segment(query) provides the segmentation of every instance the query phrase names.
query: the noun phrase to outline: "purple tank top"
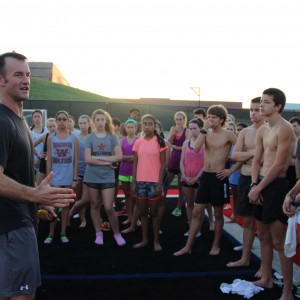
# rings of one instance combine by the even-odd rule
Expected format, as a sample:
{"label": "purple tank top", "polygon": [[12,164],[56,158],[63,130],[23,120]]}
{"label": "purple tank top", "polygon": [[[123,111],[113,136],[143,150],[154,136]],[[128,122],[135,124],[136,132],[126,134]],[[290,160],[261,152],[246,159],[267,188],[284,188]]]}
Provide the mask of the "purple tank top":
{"label": "purple tank top", "polygon": [[[120,165],[119,175],[124,176],[132,176],[133,172],[133,162],[122,161]],[[122,150],[124,155],[134,155],[134,153],[132,150],[133,146],[135,142],[139,137],[137,136],[132,144],[129,144],[127,138],[123,138],[122,143]]]}
{"label": "purple tank top", "polygon": [[[172,149],[169,160],[168,165],[168,169],[177,170],[181,169],[180,168],[180,166],[181,150],[178,150]],[[183,144],[186,138],[186,127],[180,137],[176,136],[174,138],[172,143],[173,145],[181,147]]]}

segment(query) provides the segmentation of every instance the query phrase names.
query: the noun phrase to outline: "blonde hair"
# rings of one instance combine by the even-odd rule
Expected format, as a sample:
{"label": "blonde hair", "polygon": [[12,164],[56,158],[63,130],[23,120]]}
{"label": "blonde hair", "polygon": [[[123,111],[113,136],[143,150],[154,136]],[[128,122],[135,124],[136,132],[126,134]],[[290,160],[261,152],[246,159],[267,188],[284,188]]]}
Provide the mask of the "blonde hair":
{"label": "blonde hair", "polygon": [[180,111],[179,111],[175,113],[174,116],[174,120],[176,120],[176,117],[179,116],[183,117],[184,121],[184,122],[183,126],[186,127],[187,127],[187,117],[185,113],[186,112]]}
{"label": "blonde hair", "polygon": [[48,125],[49,122],[56,122],[56,119],[54,118],[48,118],[46,124]]}
{"label": "blonde hair", "polygon": [[114,127],[112,121],[112,119],[109,113],[104,110],[100,109],[98,109],[94,111],[92,115],[92,118],[93,124],[97,115],[104,115],[105,119],[106,119],[105,128],[106,132],[110,133],[110,134],[114,133]]}

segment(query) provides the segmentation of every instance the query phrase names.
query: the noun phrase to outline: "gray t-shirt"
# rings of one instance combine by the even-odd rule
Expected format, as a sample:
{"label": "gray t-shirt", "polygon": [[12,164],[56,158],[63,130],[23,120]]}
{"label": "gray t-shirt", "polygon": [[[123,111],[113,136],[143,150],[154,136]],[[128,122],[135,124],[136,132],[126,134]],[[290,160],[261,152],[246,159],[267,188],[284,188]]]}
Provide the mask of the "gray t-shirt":
{"label": "gray t-shirt", "polygon": [[[85,148],[91,149],[91,156],[113,156],[115,147],[120,146],[119,137],[115,134],[111,134],[107,133],[105,137],[101,138],[97,137],[94,132],[86,137],[85,142]],[[87,164],[87,166],[84,177],[83,181],[89,183],[115,183],[115,178],[114,170],[109,166],[103,166]]]}

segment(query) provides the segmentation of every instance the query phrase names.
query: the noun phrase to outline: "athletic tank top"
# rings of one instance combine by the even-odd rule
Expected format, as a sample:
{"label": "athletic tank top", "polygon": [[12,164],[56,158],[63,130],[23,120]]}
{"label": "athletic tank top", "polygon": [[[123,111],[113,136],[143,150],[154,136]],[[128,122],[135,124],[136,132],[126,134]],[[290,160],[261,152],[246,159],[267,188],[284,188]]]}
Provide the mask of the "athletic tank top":
{"label": "athletic tank top", "polygon": [[52,163],[51,170],[54,172],[52,182],[52,186],[71,186],[74,177],[74,154],[75,142],[74,144],[75,135],[70,134],[66,139],[62,140],[58,138],[56,134],[51,136],[51,149]]}
{"label": "athletic tank top", "polygon": [[184,168],[185,176],[190,178],[194,178],[199,172],[203,167],[204,163],[204,147],[201,147],[200,151],[197,154],[192,147],[191,149],[191,141],[189,141],[184,154]]}
{"label": "athletic tank top", "polygon": [[[181,150],[176,150],[172,148],[168,164],[168,168],[171,169],[180,169],[180,166]],[[186,129],[185,127],[181,136],[175,136],[172,142],[173,145],[181,147],[183,144],[186,138]]]}
{"label": "athletic tank top", "polygon": [[[42,136],[49,132],[50,131],[46,128],[43,128],[41,132],[41,133],[36,132],[34,129],[34,128],[31,129],[32,137],[33,142],[37,140]],[[43,152],[44,143],[41,143],[35,147],[35,149],[39,155],[40,154]],[[36,160],[39,158],[36,156],[34,156],[34,159]]]}
{"label": "athletic tank top", "polygon": [[79,143],[79,152],[78,163],[79,161],[78,168],[78,175],[81,177],[83,177],[86,169],[86,165],[84,157],[85,145],[85,140],[83,140],[80,138],[80,134],[77,135],[77,136]]}
{"label": "athletic tank top", "polygon": [[[133,164],[132,162],[122,161],[120,165],[120,167],[119,174],[123,176],[132,176],[133,172]],[[130,143],[129,145],[127,138],[123,138],[122,143],[122,150],[124,155],[133,155],[134,153],[132,150],[133,146],[135,142],[139,137],[137,136],[131,145]]]}

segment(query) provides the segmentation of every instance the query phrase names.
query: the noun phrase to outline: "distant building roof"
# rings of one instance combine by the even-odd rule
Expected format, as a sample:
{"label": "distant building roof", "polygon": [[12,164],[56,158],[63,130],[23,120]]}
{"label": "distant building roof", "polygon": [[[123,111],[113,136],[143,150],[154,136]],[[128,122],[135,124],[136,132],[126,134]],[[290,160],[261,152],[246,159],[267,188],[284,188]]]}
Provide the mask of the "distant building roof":
{"label": "distant building roof", "polygon": [[[142,98],[138,99],[113,99],[116,100],[123,100],[132,101],[133,103],[140,104],[152,104],[171,106],[178,106],[195,107],[193,108],[199,107],[199,100],[174,100],[166,98]],[[227,109],[240,109],[244,108],[242,102],[224,101],[220,101],[216,100],[212,101],[201,100],[200,103],[200,107],[204,108],[208,108],[212,105],[220,104],[224,105]]]}
{"label": "distant building roof", "polygon": [[286,103],[285,107],[283,108],[286,110],[300,110],[300,104],[294,103]]}
{"label": "distant building roof", "polygon": [[42,79],[44,79],[52,82],[61,84],[67,86],[71,86],[67,79],[66,79],[54,64],[55,63],[49,62],[29,62],[30,71],[32,77],[36,77]]}

